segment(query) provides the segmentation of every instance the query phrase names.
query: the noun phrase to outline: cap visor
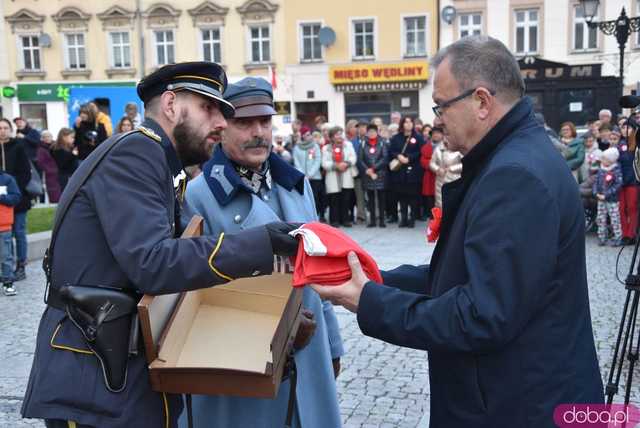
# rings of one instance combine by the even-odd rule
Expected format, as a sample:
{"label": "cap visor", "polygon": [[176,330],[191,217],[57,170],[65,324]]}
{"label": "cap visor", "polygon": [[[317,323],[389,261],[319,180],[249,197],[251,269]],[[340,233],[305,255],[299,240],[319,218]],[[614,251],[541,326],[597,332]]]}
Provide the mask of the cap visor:
{"label": "cap visor", "polygon": [[278,114],[270,105],[262,104],[253,105],[236,108],[234,118],[249,117],[270,116]]}
{"label": "cap visor", "polygon": [[196,89],[190,88],[185,88],[185,90],[213,99],[218,100],[220,108],[225,118],[230,118],[234,117],[235,111],[235,107],[231,103],[226,100],[220,95],[218,95],[212,92],[201,91]]}

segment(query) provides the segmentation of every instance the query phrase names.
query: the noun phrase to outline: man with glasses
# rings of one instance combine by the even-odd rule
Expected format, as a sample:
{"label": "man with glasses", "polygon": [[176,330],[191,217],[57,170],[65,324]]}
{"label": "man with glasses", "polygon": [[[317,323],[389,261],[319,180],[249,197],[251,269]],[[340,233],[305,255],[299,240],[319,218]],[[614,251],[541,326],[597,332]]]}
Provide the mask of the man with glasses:
{"label": "man with glasses", "polygon": [[554,408],[563,403],[603,403],[603,391],[591,325],[586,274],[583,208],[574,178],[534,117],[532,101],[523,97],[524,85],[516,59],[500,41],[484,36],[466,37],[443,49],[431,60],[435,70],[433,100],[450,148],[464,153],[462,179],[443,185],[443,215],[440,236],[429,266],[404,266],[383,273],[384,286],[367,280],[356,257],[350,258],[352,278],[342,286],[328,287],[314,286],[321,296],[356,312],[362,333],[397,345],[428,351],[431,395],[430,427],[554,427]]}

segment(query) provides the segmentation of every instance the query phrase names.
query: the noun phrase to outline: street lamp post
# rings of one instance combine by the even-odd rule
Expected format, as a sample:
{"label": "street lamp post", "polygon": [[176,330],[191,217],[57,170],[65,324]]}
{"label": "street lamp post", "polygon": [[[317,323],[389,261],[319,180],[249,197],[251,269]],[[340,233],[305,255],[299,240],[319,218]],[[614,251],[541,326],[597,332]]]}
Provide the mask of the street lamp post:
{"label": "street lamp post", "polygon": [[593,18],[597,15],[599,0],[580,0],[580,3],[583,8],[583,15],[587,23],[590,28],[597,28],[607,35],[615,35],[619,48],[619,65],[620,87],[620,95],[623,95],[624,87],[624,51],[631,33],[640,31],[640,17],[629,18],[623,6],[621,13],[617,19],[608,21],[593,22]]}

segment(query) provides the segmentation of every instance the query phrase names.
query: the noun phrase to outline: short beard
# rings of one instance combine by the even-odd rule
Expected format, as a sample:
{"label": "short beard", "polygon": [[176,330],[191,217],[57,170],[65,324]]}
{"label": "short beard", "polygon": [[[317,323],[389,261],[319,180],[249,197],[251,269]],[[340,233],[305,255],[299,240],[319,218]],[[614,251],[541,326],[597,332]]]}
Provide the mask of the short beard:
{"label": "short beard", "polygon": [[212,153],[206,149],[207,145],[205,140],[208,136],[202,138],[196,129],[192,128],[187,118],[187,113],[185,110],[181,117],[181,122],[175,126],[173,133],[176,145],[176,150],[179,158],[184,166],[197,165],[206,162],[210,158]]}

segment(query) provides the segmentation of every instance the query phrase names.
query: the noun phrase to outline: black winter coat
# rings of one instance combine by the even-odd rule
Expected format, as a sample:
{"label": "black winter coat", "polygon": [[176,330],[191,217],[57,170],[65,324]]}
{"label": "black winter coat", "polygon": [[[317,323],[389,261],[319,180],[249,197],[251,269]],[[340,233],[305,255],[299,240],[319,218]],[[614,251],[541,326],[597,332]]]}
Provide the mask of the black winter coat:
{"label": "black winter coat", "polygon": [[10,175],[14,177],[22,194],[21,200],[15,207],[15,212],[25,212],[31,208],[31,198],[26,191],[26,187],[31,178],[31,170],[28,158],[24,146],[20,140],[11,138],[6,144],[0,144],[0,168]]}
{"label": "black winter coat", "polygon": [[[391,190],[401,193],[413,193],[417,194],[422,180],[423,170],[420,164],[421,148],[424,143],[423,137],[414,131],[411,136],[403,154],[409,158],[409,163],[405,165],[398,171],[389,171],[389,181]],[[406,137],[402,133],[398,133],[391,139],[390,143],[388,159],[390,161],[394,159],[401,153],[406,141]]]}

